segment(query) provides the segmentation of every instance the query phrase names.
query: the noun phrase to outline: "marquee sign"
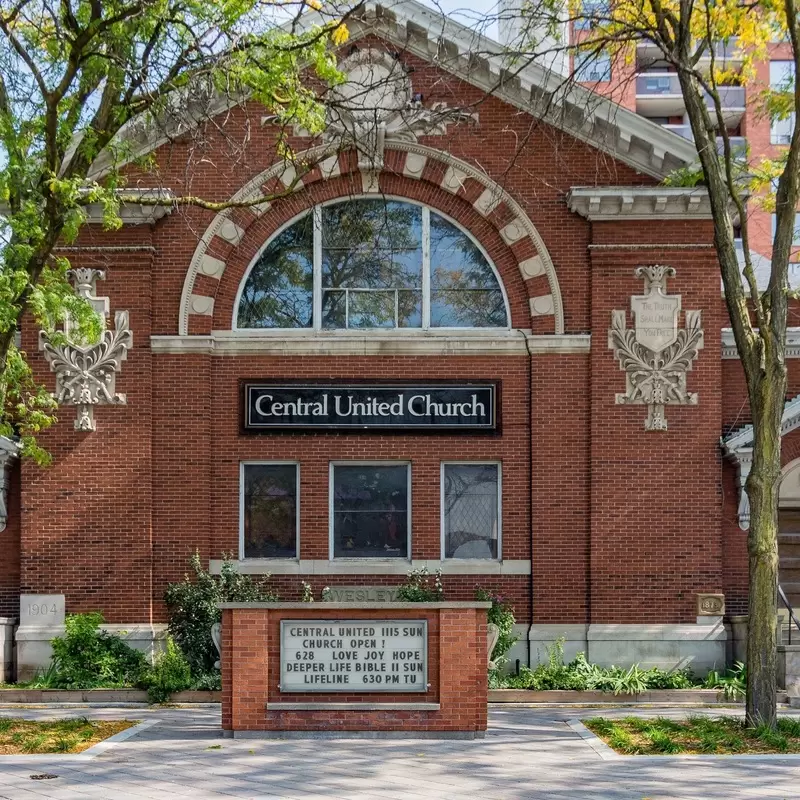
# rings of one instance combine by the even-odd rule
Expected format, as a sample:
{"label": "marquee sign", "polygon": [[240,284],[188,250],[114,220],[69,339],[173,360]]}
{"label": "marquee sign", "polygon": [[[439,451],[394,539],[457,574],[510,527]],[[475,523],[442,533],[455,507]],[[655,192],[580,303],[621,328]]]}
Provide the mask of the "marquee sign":
{"label": "marquee sign", "polygon": [[427,692],[427,620],[410,620],[404,619],[382,620],[357,619],[350,620],[281,620],[280,656],[281,660],[280,692]]}
{"label": "marquee sign", "polygon": [[358,384],[306,384],[245,382],[244,387],[244,431],[303,429],[449,430],[468,431],[496,429],[496,385],[491,382],[456,385],[442,382],[417,385],[399,384],[364,385]]}

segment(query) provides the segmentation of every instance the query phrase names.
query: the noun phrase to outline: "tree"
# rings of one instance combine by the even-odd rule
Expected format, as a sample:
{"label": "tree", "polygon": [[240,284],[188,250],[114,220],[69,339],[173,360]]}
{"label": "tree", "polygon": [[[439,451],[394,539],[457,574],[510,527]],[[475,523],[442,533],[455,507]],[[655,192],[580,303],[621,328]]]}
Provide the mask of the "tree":
{"label": "tree", "polygon": [[[741,167],[725,122],[723,97],[726,85],[751,82],[755,76],[754,64],[767,56],[769,42],[789,41],[795,75],[800,69],[800,24],[795,0],[761,0],[752,4],[735,0],[614,0],[607,2],[543,0],[540,4],[524,5],[517,11],[527,33],[512,56],[516,65],[573,56],[576,64],[603,52],[625,62],[639,41],[649,42],[676,72],[698,154],[697,173],[677,176],[704,184],[708,191],[726,303],[745,377],[754,431],[753,464],[745,485],[750,504],[749,553],[749,589],[748,676],[746,717],[749,725],[776,725],[777,545],[777,513],[781,466],[781,422],[787,385],[785,347],[788,308],[791,296],[788,274],[797,205],[800,198],[800,136],[793,111],[798,107],[798,83],[790,78],[782,88],[763,92],[762,114],[787,121],[792,129],[789,143],[779,159]],[[767,289],[759,289],[750,253],[747,202],[774,206],[776,221]],[[723,45],[740,51],[742,67],[735,75],[722,58]],[[735,224],[740,225],[745,265],[740,266],[735,240]],[[581,32],[571,44],[566,39],[566,33],[574,22]]]}
{"label": "tree", "polygon": [[[307,0],[288,5],[269,0],[0,0],[0,199],[4,220],[0,261],[0,434],[19,434],[24,452],[43,460],[48,456],[36,443],[36,434],[54,422],[55,400],[34,379],[29,365],[14,340],[24,314],[30,313],[36,325],[52,333],[69,317],[71,338],[90,342],[100,334],[100,321],[84,299],[76,297],[67,280],[68,260],[55,252],[57,245],[73,242],[86,221],[88,205],[101,205],[107,229],[120,226],[119,207],[129,201],[223,210],[237,203],[190,195],[141,197],[126,191],[125,165],[137,161],[130,133],[138,125],[165,136],[183,132],[210,112],[248,97],[262,104],[283,125],[300,126],[313,134],[323,129],[324,111],[317,89],[336,84],[340,78],[331,48],[347,40],[347,27],[332,9],[329,22],[300,27],[297,23]],[[283,136],[277,136],[277,153],[292,158]]]}

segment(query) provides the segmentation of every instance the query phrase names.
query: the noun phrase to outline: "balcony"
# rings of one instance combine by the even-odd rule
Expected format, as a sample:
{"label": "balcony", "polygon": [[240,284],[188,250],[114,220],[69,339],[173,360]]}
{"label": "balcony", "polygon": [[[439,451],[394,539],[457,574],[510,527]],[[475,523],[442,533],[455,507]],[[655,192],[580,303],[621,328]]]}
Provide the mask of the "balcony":
{"label": "balcony", "polygon": [[[745,137],[739,136],[730,136],[729,138],[734,158],[739,161],[745,161],[747,153],[747,141]],[[662,127],[688,140],[693,141],[693,137],[690,125],[663,124]],[[717,149],[719,153],[723,153],[723,142],[721,137],[716,138]]]}
{"label": "balcony", "polygon": [[[640,73],[636,78],[636,112],[644,116],[653,117],[682,116],[685,112],[685,105],[677,73]],[[745,108],[745,88],[737,86],[721,86],[719,90],[723,111],[723,116],[726,126],[735,127],[742,118]],[[707,107],[712,108],[711,98],[707,96]]]}
{"label": "balcony", "polygon": [[[716,68],[735,68],[741,66],[742,55],[738,48],[737,40],[733,39],[727,43],[717,42],[714,49],[715,63]],[[640,69],[663,61],[664,57],[662,52],[657,46],[650,42],[639,42],[637,46],[637,65]],[[710,53],[706,53],[699,63],[710,63]]]}

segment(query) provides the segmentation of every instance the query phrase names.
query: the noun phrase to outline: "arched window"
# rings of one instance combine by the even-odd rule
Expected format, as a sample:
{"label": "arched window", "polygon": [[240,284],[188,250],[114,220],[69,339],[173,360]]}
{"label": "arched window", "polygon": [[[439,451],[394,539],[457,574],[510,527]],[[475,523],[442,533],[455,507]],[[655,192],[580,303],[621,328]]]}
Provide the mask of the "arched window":
{"label": "arched window", "polygon": [[239,329],[404,329],[509,327],[509,320],[505,297],[494,268],[475,241],[460,228],[427,207],[397,200],[362,198],[318,206],[288,226],[267,244],[248,271],[239,299],[236,324]]}

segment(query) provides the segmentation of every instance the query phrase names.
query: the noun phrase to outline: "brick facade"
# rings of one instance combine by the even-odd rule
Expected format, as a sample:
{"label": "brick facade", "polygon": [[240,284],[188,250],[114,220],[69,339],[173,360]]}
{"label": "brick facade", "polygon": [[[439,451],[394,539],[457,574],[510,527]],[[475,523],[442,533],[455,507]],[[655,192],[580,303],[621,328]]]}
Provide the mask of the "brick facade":
{"label": "brick facade", "polygon": [[[564,335],[586,342],[584,349],[469,355],[298,355],[266,350],[233,355],[156,351],[150,336],[176,336],[187,272],[201,236],[215,215],[195,209],[177,211],[155,223],[106,232],[89,226],[69,255],[74,265],[106,268],[109,278],[98,286],[115,310],[130,309],[134,343],[116,383],[129,404],[96,409],[97,432],[73,431],[73,409],[63,408],[58,425],[41,436],[54,461],[45,469],[23,462],[2,550],[13,554],[0,567],[0,598],[12,614],[16,592],[65,593],[68,613],[101,609],[112,624],[164,622],[163,591],[169,582],[181,579],[195,550],[207,562],[239,549],[239,462],[262,459],[300,463],[300,560],[328,560],[328,474],[331,460],[399,460],[411,463],[412,559],[440,559],[440,464],[451,459],[502,461],[502,559],[528,563],[531,574],[499,574],[491,569],[444,575],[448,600],[470,600],[477,586],[496,589],[512,600],[519,624],[690,624],[695,620],[695,593],[725,591],[738,609],[746,595],[741,532],[731,531],[731,509],[737,505],[731,467],[722,463],[718,437],[738,419],[745,392],[733,366],[720,358],[721,331],[726,324],[708,220],[589,222],[567,208],[566,195],[574,185],[653,186],[656,180],[505,104],[425,62],[404,54],[427,101],[478,106],[478,123],[451,125],[448,136],[422,136],[419,143],[478,167],[522,207],[542,239],[554,266],[563,305]],[[241,380],[290,378],[322,380],[490,380],[501,382],[501,430],[497,434],[241,433]],[[630,308],[630,297],[643,291],[635,266],[666,263],[678,270],[668,287],[687,309],[702,310],[706,344],[688,377],[689,389],[700,395],[697,407],[667,407],[668,432],[644,433],[645,407],[614,404],[626,381],[607,343],[612,310]],[[442,187],[445,167],[431,158],[420,178],[404,176],[405,153],[389,147],[379,181],[381,192],[429,205],[471,232],[497,268],[508,298],[512,330],[553,337],[554,315],[531,316],[530,302],[553,288],[544,274],[525,279],[517,265],[535,254],[529,239],[509,244],[501,233],[511,214],[507,204],[484,216],[473,207],[481,187],[470,179],[455,193]],[[189,336],[231,331],[236,293],[255,254],[284,223],[320,202],[362,193],[354,153],[339,155],[340,176],[327,180],[315,169],[292,196],[274,202],[264,214],[236,210],[232,215],[244,236],[235,246],[215,237],[206,252],[227,263],[221,279],[198,275],[193,291],[214,298],[213,315],[189,314]],[[249,125],[250,144],[241,160],[226,159],[222,132],[209,129],[209,147],[220,157],[194,161],[188,138],[157,150],[158,175],[129,174],[132,185],[161,185],[223,200],[272,165],[275,141],[257,106],[247,104],[226,114],[223,127],[234,136]],[[301,578],[314,586],[401,583],[399,574],[344,574],[332,568],[312,575],[275,574],[272,582],[286,601],[299,599]],[[240,622],[270,640],[265,615],[240,613]],[[51,387],[54,382],[45,362],[33,355],[37,376]],[[36,332],[28,326],[22,338],[27,352],[36,353]],[[295,140],[298,150],[311,146],[311,140]]]}

